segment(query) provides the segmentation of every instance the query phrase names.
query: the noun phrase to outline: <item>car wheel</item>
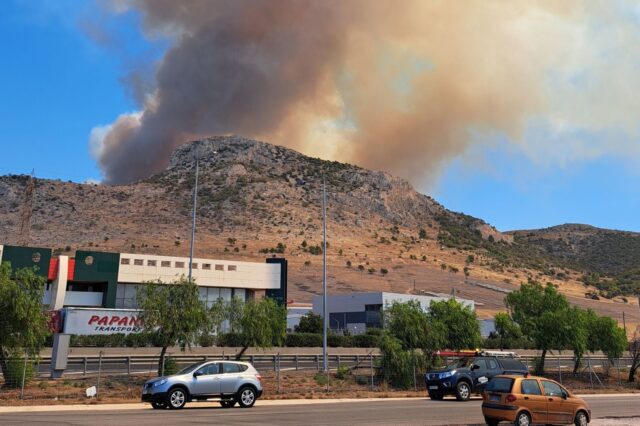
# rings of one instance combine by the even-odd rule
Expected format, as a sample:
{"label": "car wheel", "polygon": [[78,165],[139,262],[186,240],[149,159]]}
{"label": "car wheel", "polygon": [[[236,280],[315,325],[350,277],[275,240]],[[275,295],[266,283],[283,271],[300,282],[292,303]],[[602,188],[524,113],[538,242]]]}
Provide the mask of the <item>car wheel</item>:
{"label": "car wheel", "polygon": [[232,408],[236,403],[236,401],[234,400],[224,400],[219,402],[223,408]]}
{"label": "car wheel", "polygon": [[248,386],[240,389],[238,393],[237,400],[241,408],[247,408],[251,407],[255,404],[256,398],[256,392],[254,388]]}
{"label": "car wheel", "polygon": [[435,393],[437,392],[431,393],[431,392],[427,395],[429,395],[430,399],[435,400],[442,400],[444,396],[442,393]]}
{"label": "car wheel", "polygon": [[524,412],[522,412],[518,414],[514,423],[515,426],[530,426],[531,424],[531,419],[528,413]]}
{"label": "car wheel", "polygon": [[182,409],[186,403],[187,398],[186,391],[182,388],[174,388],[168,393],[167,398],[167,403],[170,409]]}
{"label": "car wheel", "polygon": [[485,417],[485,423],[489,426],[496,426],[499,424],[499,420],[491,418]]}
{"label": "car wheel", "polygon": [[577,426],[587,426],[588,424],[588,419],[586,415],[583,411],[581,411],[577,413],[575,418],[574,423]]}
{"label": "car wheel", "polygon": [[165,402],[152,402],[151,405],[153,409],[165,409],[167,406]]}
{"label": "car wheel", "polygon": [[470,386],[467,382],[463,381],[462,381],[457,384],[456,389],[456,398],[460,401],[468,401],[471,395],[471,390]]}

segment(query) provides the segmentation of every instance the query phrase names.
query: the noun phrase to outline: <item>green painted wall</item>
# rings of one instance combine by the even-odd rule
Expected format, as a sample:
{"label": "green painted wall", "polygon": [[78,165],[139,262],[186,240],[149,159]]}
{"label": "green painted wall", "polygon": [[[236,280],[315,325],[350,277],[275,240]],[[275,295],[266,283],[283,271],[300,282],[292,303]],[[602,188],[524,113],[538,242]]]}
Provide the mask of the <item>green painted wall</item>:
{"label": "green painted wall", "polygon": [[118,253],[114,253],[91,251],[77,251],[75,258],[74,281],[107,282],[107,287],[103,297],[103,307],[108,308],[115,308],[118,272],[119,268],[120,256]]}
{"label": "green painted wall", "polygon": [[37,267],[37,273],[42,276],[47,277],[52,253],[51,249],[47,248],[12,246],[5,245],[2,254],[2,262],[11,262],[12,271],[25,268]]}

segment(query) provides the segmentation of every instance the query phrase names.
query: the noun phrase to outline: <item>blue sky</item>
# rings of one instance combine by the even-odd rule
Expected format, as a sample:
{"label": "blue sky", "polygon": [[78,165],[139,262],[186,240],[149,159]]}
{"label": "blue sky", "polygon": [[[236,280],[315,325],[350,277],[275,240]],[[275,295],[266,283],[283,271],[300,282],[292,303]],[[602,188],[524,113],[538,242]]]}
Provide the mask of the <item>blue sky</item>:
{"label": "blue sky", "polygon": [[[0,68],[0,174],[23,174],[34,169],[38,177],[77,181],[100,180],[100,172],[89,152],[88,138],[92,128],[113,122],[120,114],[135,111],[138,107],[122,83],[122,79],[138,60],[148,61],[161,57],[164,46],[159,42],[150,43],[141,34],[136,13],[129,13],[109,22],[110,34],[121,38],[99,42],[88,35],[87,24],[104,14],[94,3],[69,0],[15,1],[4,1],[0,13],[0,54],[3,59]],[[490,143],[475,146],[472,150],[446,164],[439,180],[425,189],[448,208],[482,218],[502,230],[545,227],[563,223],[586,223],[601,227],[640,231],[640,175],[629,162],[612,155],[599,155],[584,160],[565,163],[536,161],[526,154],[524,147],[495,140]]]}

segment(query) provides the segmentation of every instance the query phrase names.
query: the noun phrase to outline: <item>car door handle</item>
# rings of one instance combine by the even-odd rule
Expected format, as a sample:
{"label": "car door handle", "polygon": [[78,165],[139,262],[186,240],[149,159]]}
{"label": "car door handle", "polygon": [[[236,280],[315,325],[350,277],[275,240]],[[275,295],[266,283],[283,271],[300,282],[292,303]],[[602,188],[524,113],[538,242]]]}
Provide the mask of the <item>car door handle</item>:
{"label": "car door handle", "polygon": [[529,400],[529,397],[525,396],[524,398],[525,400]]}
{"label": "car door handle", "polygon": [[552,401],[551,402],[555,400],[552,398],[548,398],[548,401]]}

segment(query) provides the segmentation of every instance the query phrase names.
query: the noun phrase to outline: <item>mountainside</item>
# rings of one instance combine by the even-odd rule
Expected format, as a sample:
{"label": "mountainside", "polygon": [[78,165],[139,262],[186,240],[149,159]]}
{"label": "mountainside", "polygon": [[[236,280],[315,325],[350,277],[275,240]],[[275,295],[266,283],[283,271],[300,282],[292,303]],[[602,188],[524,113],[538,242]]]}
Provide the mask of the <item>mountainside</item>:
{"label": "mountainside", "polygon": [[[636,299],[593,300],[584,296],[599,290],[585,284],[611,283],[633,270],[640,257],[639,235],[572,225],[541,230],[501,233],[482,220],[447,210],[430,197],[416,192],[408,182],[385,173],[367,170],[352,165],[311,158],[285,148],[235,136],[210,138],[184,145],[175,152],[166,171],[129,185],[108,186],[36,179],[30,245],[51,246],[64,253],[83,248],[177,255],[188,255],[195,157],[199,156],[198,227],[196,238],[196,256],[259,261],[276,253],[289,259],[290,298],[305,302],[321,289],[322,255],[322,176],[326,179],[329,247],[327,251],[330,292],[381,290],[405,293],[450,292],[478,301],[480,316],[488,316],[502,308],[503,293],[530,279],[555,283],[574,302],[620,318],[625,308],[628,321],[640,322]],[[27,176],[4,176],[0,180],[0,242],[15,245]],[[626,293],[633,291],[639,280],[632,279]]]}

